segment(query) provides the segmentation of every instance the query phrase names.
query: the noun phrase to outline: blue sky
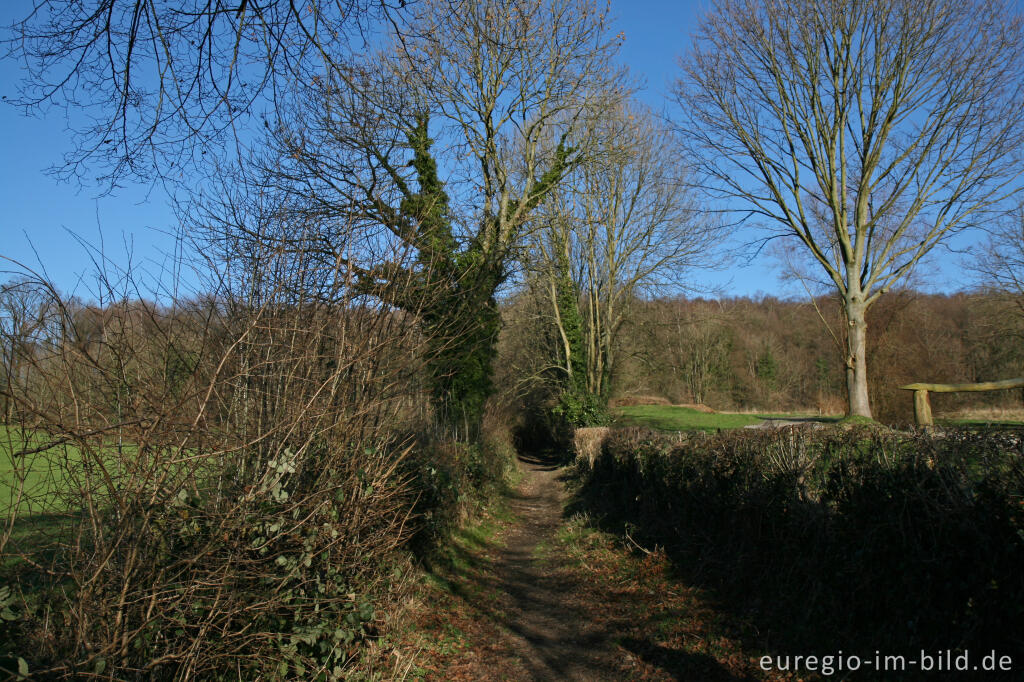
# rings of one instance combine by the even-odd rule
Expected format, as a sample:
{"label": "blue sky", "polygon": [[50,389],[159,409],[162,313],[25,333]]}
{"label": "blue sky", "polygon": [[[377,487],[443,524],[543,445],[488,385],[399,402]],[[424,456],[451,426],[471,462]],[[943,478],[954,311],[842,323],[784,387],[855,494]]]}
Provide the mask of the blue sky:
{"label": "blue sky", "polygon": [[[3,134],[0,156],[0,255],[37,272],[43,272],[62,290],[90,298],[95,268],[93,261],[100,249],[112,263],[120,267],[145,261],[161,261],[164,249],[173,249],[174,241],[164,233],[173,228],[173,219],[166,195],[143,186],[125,186],[110,196],[98,198],[99,188],[60,183],[44,171],[60,162],[70,148],[65,112],[57,111],[29,116],[6,101],[14,97],[23,72],[18,62],[0,58],[0,130]],[[29,2],[0,2],[0,25],[5,26],[22,16]],[[7,260],[0,260],[0,281],[21,268]]]}
{"label": "blue sky", "polygon": [[[0,107],[0,127],[5,137],[0,153],[0,203],[5,208],[0,223],[0,254],[35,270],[44,269],[62,290],[90,297],[93,261],[81,240],[97,247],[113,263],[123,267],[129,260],[152,271],[160,269],[173,245],[174,220],[168,199],[161,189],[128,185],[107,196],[96,198],[97,189],[57,183],[44,169],[58,163],[69,147],[63,110],[29,117],[5,102]],[[613,0],[612,13],[626,37],[620,59],[648,85],[640,95],[650,106],[671,115],[673,105],[666,96],[678,72],[677,57],[685,51],[704,2],[681,0]],[[773,258],[762,255],[749,264],[735,263],[726,271],[693,274],[693,283],[699,287],[715,287],[729,295],[799,295],[802,290],[782,285],[779,276],[780,270]],[[938,258],[942,267],[928,278],[929,288],[946,291],[960,289],[968,283],[960,276],[957,256],[949,255]],[[0,95],[12,98],[21,75],[19,63],[0,59]],[[10,2],[0,8],[0,24],[9,25],[25,2]],[[11,270],[10,264],[0,260],[0,270]]]}

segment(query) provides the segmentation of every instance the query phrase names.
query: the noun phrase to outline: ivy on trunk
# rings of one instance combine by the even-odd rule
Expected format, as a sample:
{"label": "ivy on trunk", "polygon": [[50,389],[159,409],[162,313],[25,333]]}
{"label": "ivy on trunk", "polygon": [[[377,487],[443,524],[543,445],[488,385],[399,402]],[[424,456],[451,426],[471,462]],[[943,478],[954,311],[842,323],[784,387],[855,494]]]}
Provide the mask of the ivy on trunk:
{"label": "ivy on trunk", "polygon": [[[492,241],[483,237],[493,232],[501,216],[483,216],[480,232],[461,245],[453,233],[449,199],[430,148],[434,142],[428,137],[428,116],[419,115],[408,135],[418,187],[415,192],[400,183],[404,197],[397,212],[386,212],[397,224],[390,227],[417,253],[411,266],[389,264],[359,273],[359,289],[418,316],[427,339],[426,368],[439,426],[472,439],[478,432],[487,398],[492,392],[493,363],[500,326],[500,315],[496,294],[506,277],[507,244],[495,248]],[[551,187],[564,175],[571,149],[559,143],[551,168],[535,181],[524,199],[526,212],[531,211]],[[511,201],[506,215],[515,215],[520,206]]]}

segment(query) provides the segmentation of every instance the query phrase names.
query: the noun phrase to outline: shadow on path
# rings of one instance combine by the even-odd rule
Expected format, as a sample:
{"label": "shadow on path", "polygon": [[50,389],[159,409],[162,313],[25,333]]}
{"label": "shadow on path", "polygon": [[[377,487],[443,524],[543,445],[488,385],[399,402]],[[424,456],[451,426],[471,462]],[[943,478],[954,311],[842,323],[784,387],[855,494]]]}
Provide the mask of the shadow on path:
{"label": "shadow on path", "polygon": [[561,459],[547,455],[534,454],[520,457],[524,480],[508,505],[517,520],[492,543],[474,548],[455,548],[455,562],[467,568],[461,575],[442,581],[460,603],[458,611],[467,615],[462,620],[445,623],[468,633],[472,641],[461,660],[438,672],[438,679],[477,679],[592,680],[649,679],[740,680],[708,654],[692,653],[655,640],[659,623],[684,620],[690,615],[663,608],[654,610],[638,598],[635,587],[624,581],[611,585],[607,575],[588,574],[588,568],[559,551],[557,532],[563,523],[564,488],[559,480]]}

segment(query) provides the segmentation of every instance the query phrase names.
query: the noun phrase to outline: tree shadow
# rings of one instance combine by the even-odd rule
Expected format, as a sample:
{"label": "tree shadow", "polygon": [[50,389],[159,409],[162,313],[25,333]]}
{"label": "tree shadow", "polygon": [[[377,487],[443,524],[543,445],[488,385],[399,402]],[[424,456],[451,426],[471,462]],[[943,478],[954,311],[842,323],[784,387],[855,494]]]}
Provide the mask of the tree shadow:
{"label": "tree shadow", "polygon": [[[631,595],[604,593],[582,576],[566,577],[541,564],[532,552],[510,552],[493,541],[477,550],[486,554],[502,554],[492,571],[490,561],[482,560],[477,552],[455,547],[457,562],[468,569],[452,573],[451,566],[430,568],[431,577],[459,603],[458,609],[466,613],[468,621],[488,623],[495,631],[511,634],[506,654],[517,659],[523,670],[532,680],[572,679],[595,680],[618,680],[629,669],[628,658],[634,656],[675,679],[732,682],[749,679],[734,674],[709,655],[672,648],[658,643],[654,636],[640,636],[636,633],[653,633],[664,620],[684,620],[690,615],[680,610],[660,609],[638,619],[635,615]],[[496,665],[494,679],[508,673]]]}
{"label": "tree shadow", "polygon": [[[562,521],[562,506],[553,509],[553,488],[546,487],[536,495],[516,493],[510,501],[520,520],[502,539],[494,538],[473,544],[456,543],[447,547],[445,560],[426,566],[431,580],[454,600],[454,607],[436,612],[445,614],[445,627],[483,628],[490,642],[475,647],[474,656],[497,656],[485,679],[537,679],[617,680],[626,677],[639,665],[660,671],[661,676],[689,680],[744,681],[709,655],[678,649],[660,642],[656,634],[665,622],[684,622],[694,614],[673,605],[655,605],[646,598],[640,603],[632,585],[617,584],[584,569],[561,553],[538,550],[549,545]],[[550,477],[566,459],[558,452],[542,451],[519,455],[524,466]],[[511,677],[502,665],[516,667]]]}
{"label": "tree shadow", "polygon": [[722,666],[714,657],[703,653],[695,653],[654,643],[650,639],[624,638],[618,642],[639,658],[682,680],[700,680],[706,682],[733,682],[747,678],[738,676]]}
{"label": "tree shadow", "polygon": [[553,471],[562,467],[567,463],[567,459],[564,454],[552,449],[546,449],[537,451],[521,452],[517,455],[520,462],[528,466],[544,471]]}

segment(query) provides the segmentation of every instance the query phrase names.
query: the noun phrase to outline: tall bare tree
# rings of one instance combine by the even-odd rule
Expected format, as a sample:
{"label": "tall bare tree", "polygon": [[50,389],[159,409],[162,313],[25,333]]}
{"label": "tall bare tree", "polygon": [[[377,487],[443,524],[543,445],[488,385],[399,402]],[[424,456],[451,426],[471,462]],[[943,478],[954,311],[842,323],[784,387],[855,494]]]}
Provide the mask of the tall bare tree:
{"label": "tall bare tree", "polygon": [[867,309],[885,292],[903,280],[929,251],[955,232],[983,223],[998,214],[1005,199],[1021,187],[1021,145],[1024,138],[1024,62],[1020,14],[1009,0],[965,2],[961,0],[716,0],[702,22],[676,91],[681,110],[680,129],[702,166],[702,185],[727,210],[754,221],[770,233],[798,242],[840,295],[847,321],[845,360],[850,414],[871,417],[866,369]]}
{"label": "tall bare tree", "polygon": [[400,31],[407,36],[391,68],[409,77],[441,127],[439,139],[447,142],[453,178],[471,180],[473,188],[468,195],[461,191],[453,198],[467,203],[471,235],[490,259],[503,259],[519,242],[522,232],[540,198],[536,188],[556,160],[558,149],[564,150],[563,174],[592,154],[592,128],[586,125],[589,119],[621,96],[620,71],[611,63],[620,40],[607,34],[607,9],[597,0],[497,0],[475,1],[425,0],[413,24]]}
{"label": "tall bare tree", "polygon": [[983,285],[1001,293],[1024,318],[1024,203],[992,227],[989,236],[981,251],[975,257],[971,267],[979,277]]}
{"label": "tall bare tree", "polygon": [[490,389],[491,364],[500,323],[496,295],[509,273],[510,262],[537,206],[590,151],[584,123],[593,115],[595,101],[608,102],[616,72],[611,62],[618,40],[607,35],[604,14],[589,0],[504,0],[448,2],[420,2],[386,54],[354,66],[343,77],[316,79],[298,85],[294,108],[271,128],[274,155],[260,162],[260,183],[286,190],[283,210],[304,215],[285,222],[304,225],[302,240],[317,242],[317,249],[332,262],[345,261],[355,288],[418,316],[433,344],[427,359],[440,424],[472,433]]}
{"label": "tall bare tree", "polygon": [[643,292],[666,285],[680,285],[693,268],[709,265],[718,229],[699,212],[686,185],[686,174],[670,134],[651,112],[639,105],[612,103],[590,124],[595,153],[577,167],[551,195],[537,221],[542,227],[532,238],[532,267],[539,272],[550,302],[551,318],[562,344],[560,366],[569,383],[593,396],[607,398],[616,361],[616,341],[634,299]]}
{"label": "tall bare tree", "polygon": [[16,387],[28,385],[28,379],[25,369],[34,359],[37,351],[36,346],[52,311],[48,309],[45,292],[24,276],[0,284],[0,403],[2,407],[0,418],[5,423],[12,423],[16,406],[15,398],[17,393]]}
{"label": "tall bare tree", "polygon": [[980,351],[973,354],[972,360],[986,370],[977,381],[1006,378],[1006,374],[1000,376],[990,373],[993,366],[1006,371],[1009,364],[1011,375],[1020,375],[1024,367],[1021,356],[1024,333],[1024,203],[988,229],[988,237],[968,262],[968,266],[974,273],[984,295],[978,296],[975,310],[979,323],[974,331],[976,336],[985,340]]}

